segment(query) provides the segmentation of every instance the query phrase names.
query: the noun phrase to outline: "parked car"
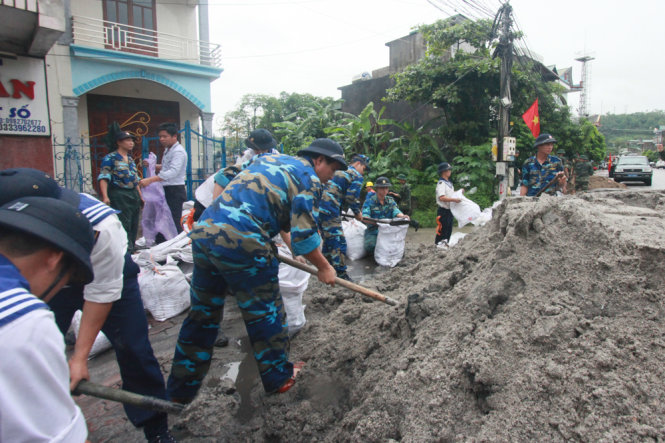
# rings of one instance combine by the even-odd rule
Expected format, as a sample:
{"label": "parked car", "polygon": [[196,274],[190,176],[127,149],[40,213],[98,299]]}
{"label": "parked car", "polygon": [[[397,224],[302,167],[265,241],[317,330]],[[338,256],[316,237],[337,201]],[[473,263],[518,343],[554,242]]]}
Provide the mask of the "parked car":
{"label": "parked car", "polygon": [[651,186],[653,171],[646,156],[636,155],[624,155],[618,161],[614,170],[613,178],[615,182],[628,181],[643,181],[647,186]]}
{"label": "parked car", "polygon": [[658,168],[661,169],[665,169],[665,161],[663,160],[658,160],[655,165],[657,169]]}

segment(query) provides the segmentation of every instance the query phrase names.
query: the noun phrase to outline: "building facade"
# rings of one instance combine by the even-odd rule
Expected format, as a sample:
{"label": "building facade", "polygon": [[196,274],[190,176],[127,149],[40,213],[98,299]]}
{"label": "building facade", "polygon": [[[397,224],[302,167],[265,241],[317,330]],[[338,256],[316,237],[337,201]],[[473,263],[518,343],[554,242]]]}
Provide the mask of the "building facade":
{"label": "building facade", "polygon": [[[56,9],[61,17],[62,29],[56,41],[44,56],[49,114],[49,138],[52,148],[49,154],[51,169],[59,180],[76,177],[85,183],[85,190],[94,190],[99,163],[108,150],[104,142],[109,127],[114,121],[123,129],[138,137],[140,147],[145,137],[150,149],[160,156],[162,150],[155,138],[157,126],[164,122],[175,122],[182,128],[187,120],[193,129],[204,134],[212,134],[212,121],[210,85],[222,73],[220,47],[208,42],[208,19],[207,0],[95,0],[62,0]],[[134,150],[137,162],[141,155],[141,148]],[[39,164],[48,163],[48,158],[41,158]],[[74,187],[75,183],[64,180],[66,185]]]}
{"label": "building facade", "polygon": [[64,0],[0,0],[0,169],[23,166],[35,167],[52,174],[54,170],[51,126],[45,67],[45,56],[65,31]]}

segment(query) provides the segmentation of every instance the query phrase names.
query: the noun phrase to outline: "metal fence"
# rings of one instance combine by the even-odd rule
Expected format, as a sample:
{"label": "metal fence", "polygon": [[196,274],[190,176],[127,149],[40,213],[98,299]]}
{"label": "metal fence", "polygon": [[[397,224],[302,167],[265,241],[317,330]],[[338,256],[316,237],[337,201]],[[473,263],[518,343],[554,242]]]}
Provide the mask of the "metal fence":
{"label": "metal fence", "polygon": [[[77,191],[98,194],[96,180],[102,160],[109,151],[107,147],[99,138],[74,140],[68,139],[61,143],[54,138],[53,143],[55,163],[55,178],[60,185]],[[186,174],[186,186],[188,199],[192,200],[195,189],[209,176],[233,161],[236,152],[227,152],[225,138],[217,139],[198,132],[192,129],[188,120],[180,133],[180,141],[187,153],[188,160]],[[148,157],[151,150],[155,152],[160,160],[163,149],[159,148],[158,137],[149,137],[143,136],[140,142],[140,156],[134,156],[139,172],[142,177],[146,172],[142,166],[141,160]]]}

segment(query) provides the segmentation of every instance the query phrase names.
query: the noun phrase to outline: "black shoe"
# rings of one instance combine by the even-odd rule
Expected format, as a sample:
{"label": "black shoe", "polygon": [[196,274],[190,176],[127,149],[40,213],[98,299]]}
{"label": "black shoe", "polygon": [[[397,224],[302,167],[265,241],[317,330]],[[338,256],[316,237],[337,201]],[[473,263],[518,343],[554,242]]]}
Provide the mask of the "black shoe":
{"label": "black shoe", "polygon": [[350,282],[354,282],[353,281],[350,276],[349,276],[347,272],[341,272],[343,273],[338,273],[337,276],[339,278],[346,280]]}
{"label": "black shoe", "polygon": [[228,346],[229,342],[229,339],[220,328],[217,339],[214,344],[215,347],[224,347]]}
{"label": "black shoe", "polygon": [[147,440],[150,443],[177,443],[177,441],[168,430],[165,431]]}

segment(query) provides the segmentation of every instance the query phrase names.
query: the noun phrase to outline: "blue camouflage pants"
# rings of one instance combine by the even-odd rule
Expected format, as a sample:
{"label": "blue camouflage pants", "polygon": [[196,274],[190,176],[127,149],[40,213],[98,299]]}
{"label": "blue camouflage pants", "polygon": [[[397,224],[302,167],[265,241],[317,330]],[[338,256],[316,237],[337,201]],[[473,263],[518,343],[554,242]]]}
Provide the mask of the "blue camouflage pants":
{"label": "blue camouflage pants", "polygon": [[286,317],[279,289],[278,275],[279,263],[275,256],[263,267],[259,268],[253,265],[243,266],[239,263],[229,263],[211,254],[204,242],[193,241],[194,268],[190,292],[191,309],[181,328],[176,346],[171,373],[168,380],[167,389],[170,398],[185,401],[193,399],[209,369],[214,346],[223,312],[227,290],[234,294],[243,317],[265,391],[271,393],[281,387],[293,374],[293,365],[288,360],[289,337]]}
{"label": "blue camouflage pants", "polygon": [[346,254],[347,246],[343,231],[341,225],[341,219],[340,217],[325,221],[321,219],[321,230],[323,243],[322,248],[322,253],[328,261],[334,268],[338,274],[345,273],[347,269],[345,263],[344,254]]}
{"label": "blue camouflage pants", "polygon": [[378,226],[370,226],[365,230],[364,239],[364,247],[368,254],[373,254],[375,249],[378,235]]}

